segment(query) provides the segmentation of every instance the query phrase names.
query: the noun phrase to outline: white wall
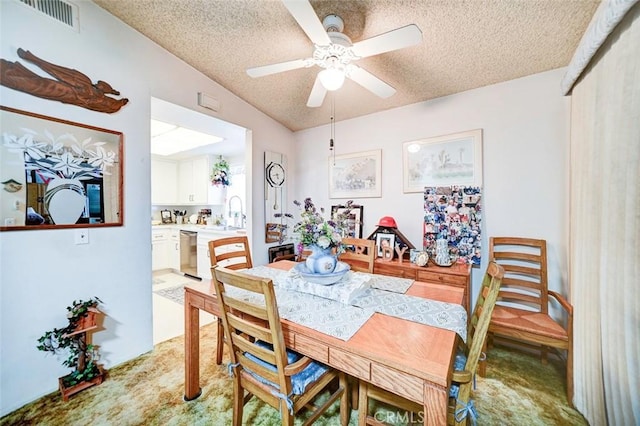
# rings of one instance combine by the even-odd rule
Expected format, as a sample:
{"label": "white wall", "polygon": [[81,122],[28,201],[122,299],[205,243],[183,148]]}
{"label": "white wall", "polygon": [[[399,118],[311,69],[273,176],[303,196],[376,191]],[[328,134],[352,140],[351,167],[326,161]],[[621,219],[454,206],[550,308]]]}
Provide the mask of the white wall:
{"label": "white wall", "polygon": [[[561,96],[559,86],[564,70],[560,69],[540,74],[338,123],[335,127],[336,155],[382,148],[382,198],[354,199],[364,207],[363,237],[373,233],[380,217],[393,216],[403,234],[418,248],[422,247],[423,196],[419,193],[404,194],[402,186],[402,142],[476,129],[483,129],[483,261],[481,267],[473,270],[473,288],[478,289],[485,269],[489,236],[521,236],[547,239],[550,287],[567,295],[569,98]],[[317,185],[328,180],[328,145],[330,130],[328,125],[296,133],[297,188],[294,199],[302,200],[310,195],[316,204],[330,211],[331,205],[345,203],[345,199],[328,199],[328,184]],[[336,114],[339,118],[339,100],[336,100]],[[472,291],[474,303],[476,291]]]}
{"label": "white wall", "polygon": [[256,264],[267,262],[264,234],[262,157],[265,150],[290,152],[294,137],[291,132],[123,24],[91,2],[79,1],[81,31],[76,32],[14,1],[2,0],[0,4],[0,57],[10,61],[18,61],[37,72],[42,73],[16,56],[16,49],[23,48],[48,61],[81,71],[94,81],[105,80],[129,99],[129,104],[116,114],[99,113],[75,106],[42,99],[0,86],[0,97],[2,105],[108,129],[124,132],[124,226],[89,230],[89,245],[74,245],[74,230],[21,231],[0,233],[0,341],[0,416],[5,414],[42,395],[56,390],[58,377],[68,372],[57,358],[36,350],[37,338],[46,331],[66,324],[66,308],[73,300],[99,296],[104,302],[105,330],[94,335],[94,343],[101,346],[102,360],[108,368],[152,349],[149,120],[151,96],[208,114],[213,114],[197,106],[197,93],[201,91],[215,96],[222,103],[222,111],[216,117],[250,129],[247,168],[255,202],[248,202],[249,222],[254,234],[253,251]]}

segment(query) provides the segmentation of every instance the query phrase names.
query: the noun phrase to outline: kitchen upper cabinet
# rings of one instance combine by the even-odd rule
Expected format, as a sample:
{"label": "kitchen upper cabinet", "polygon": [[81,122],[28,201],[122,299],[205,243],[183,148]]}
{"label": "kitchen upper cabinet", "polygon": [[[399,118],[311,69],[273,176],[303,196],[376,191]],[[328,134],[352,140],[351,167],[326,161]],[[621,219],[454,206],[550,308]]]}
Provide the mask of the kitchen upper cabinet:
{"label": "kitchen upper cabinet", "polygon": [[152,204],[161,205],[171,205],[178,203],[178,186],[177,181],[178,167],[178,163],[174,161],[155,158],[151,159],[151,192]]}
{"label": "kitchen upper cabinet", "polygon": [[180,161],[178,165],[178,202],[181,204],[209,204],[209,197],[208,197],[210,182],[210,160],[208,156],[202,156]]}

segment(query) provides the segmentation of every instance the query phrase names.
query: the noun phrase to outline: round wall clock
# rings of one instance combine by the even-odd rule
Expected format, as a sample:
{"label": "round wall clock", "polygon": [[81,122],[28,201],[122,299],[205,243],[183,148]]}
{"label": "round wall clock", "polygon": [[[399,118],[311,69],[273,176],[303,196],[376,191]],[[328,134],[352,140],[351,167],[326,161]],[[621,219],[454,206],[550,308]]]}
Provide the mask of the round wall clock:
{"label": "round wall clock", "polygon": [[283,167],[280,163],[274,162],[270,162],[266,168],[266,178],[267,182],[274,190],[274,202],[273,209],[277,211],[279,207],[278,204],[277,188],[281,188],[285,181],[285,171]]}
{"label": "round wall clock", "polygon": [[282,186],[285,180],[285,171],[282,165],[276,162],[271,162],[267,167],[267,181],[271,187],[278,187]]}

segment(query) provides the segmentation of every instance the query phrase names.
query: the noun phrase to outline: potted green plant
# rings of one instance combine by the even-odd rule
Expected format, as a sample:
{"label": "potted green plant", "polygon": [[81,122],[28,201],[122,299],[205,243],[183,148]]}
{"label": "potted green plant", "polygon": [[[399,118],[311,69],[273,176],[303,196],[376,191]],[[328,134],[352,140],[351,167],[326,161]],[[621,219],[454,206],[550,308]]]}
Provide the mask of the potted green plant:
{"label": "potted green plant", "polygon": [[219,156],[218,160],[214,163],[211,174],[211,184],[214,186],[218,186],[225,187],[230,185],[229,174],[230,168],[228,162],[221,156]]}
{"label": "potted green plant", "polygon": [[87,332],[97,328],[96,317],[100,312],[97,308],[98,304],[102,302],[97,296],[85,301],[81,300],[73,301],[72,305],[67,307],[68,326],[61,328],[55,328],[51,331],[48,331],[38,339],[37,349],[43,351],[57,354],[68,353],[68,357],[63,361],[63,365],[72,369],[71,373],[58,379],[60,390],[65,401],[71,395],[94,385],[102,383],[105,372],[97,363],[99,356],[97,349],[93,344],[87,343],[86,336]]}

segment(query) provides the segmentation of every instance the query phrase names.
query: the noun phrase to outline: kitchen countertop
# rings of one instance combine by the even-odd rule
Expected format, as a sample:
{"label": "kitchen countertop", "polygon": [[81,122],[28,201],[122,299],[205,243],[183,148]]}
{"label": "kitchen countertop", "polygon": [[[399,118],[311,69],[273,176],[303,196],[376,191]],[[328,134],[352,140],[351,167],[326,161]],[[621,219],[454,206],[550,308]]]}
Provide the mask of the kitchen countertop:
{"label": "kitchen countertop", "polygon": [[196,225],[192,224],[161,224],[159,225],[152,225],[152,229],[175,229],[187,231],[198,232],[209,232],[218,234],[222,234],[231,236],[238,235],[246,235],[246,229],[226,228],[222,226]]}

